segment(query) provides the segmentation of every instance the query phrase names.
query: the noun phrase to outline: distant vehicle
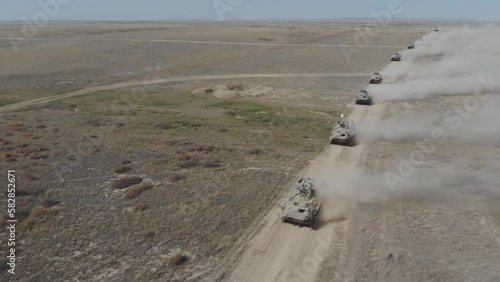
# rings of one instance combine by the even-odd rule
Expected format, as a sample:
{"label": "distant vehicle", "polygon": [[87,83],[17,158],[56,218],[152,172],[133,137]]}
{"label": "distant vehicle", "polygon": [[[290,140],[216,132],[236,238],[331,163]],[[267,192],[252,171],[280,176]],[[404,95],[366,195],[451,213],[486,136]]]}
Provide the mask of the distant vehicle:
{"label": "distant vehicle", "polygon": [[433,31],[438,32],[439,32],[439,29],[436,29]]}
{"label": "distant vehicle", "polygon": [[293,223],[310,227],[314,229],[317,227],[317,218],[321,204],[316,200],[316,192],[318,187],[326,185],[325,183],[319,180],[311,178],[301,178],[298,182],[297,186],[290,194],[288,199],[284,204],[280,206],[282,210],[282,214],[281,218],[282,222],[286,222]]}
{"label": "distant vehicle", "polygon": [[372,105],[372,96],[364,89],[362,89],[358,94],[356,97],[356,104],[365,105]]}
{"label": "distant vehicle", "polygon": [[396,53],[391,57],[391,61],[401,61],[401,57],[402,57],[400,53]]}
{"label": "distant vehicle", "polygon": [[381,73],[376,72],[374,73],[373,73],[370,79],[369,83],[372,84],[379,84],[381,83],[383,79],[381,75],[379,74]]}
{"label": "distant vehicle", "polygon": [[354,123],[345,121],[343,117],[345,116],[342,114],[340,119],[335,126],[331,133],[330,138],[330,144],[353,146],[356,144],[355,137],[355,127]]}
{"label": "distant vehicle", "polygon": [[411,43],[408,45],[408,49],[415,49],[415,44]]}

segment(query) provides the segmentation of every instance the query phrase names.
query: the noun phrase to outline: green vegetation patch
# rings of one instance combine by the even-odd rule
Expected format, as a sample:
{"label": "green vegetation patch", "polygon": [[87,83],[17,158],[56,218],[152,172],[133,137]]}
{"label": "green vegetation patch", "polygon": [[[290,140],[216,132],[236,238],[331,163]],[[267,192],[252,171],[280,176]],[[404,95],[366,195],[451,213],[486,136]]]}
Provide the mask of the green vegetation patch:
{"label": "green vegetation patch", "polygon": [[300,107],[275,105],[253,100],[249,98],[235,98],[227,100],[218,99],[208,95],[173,93],[166,90],[149,93],[139,99],[134,99],[127,90],[110,90],[69,99],[66,103],[74,104],[78,110],[78,115],[84,118],[76,124],[83,127],[116,127],[112,132],[129,137],[135,133],[144,136],[148,135],[168,138],[180,137],[212,139],[216,143],[222,138],[237,142],[243,142],[257,146],[274,146],[310,152],[318,152],[323,148],[327,141],[331,127],[330,120],[334,120],[338,113],[334,111],[322,112],[312,112]]}

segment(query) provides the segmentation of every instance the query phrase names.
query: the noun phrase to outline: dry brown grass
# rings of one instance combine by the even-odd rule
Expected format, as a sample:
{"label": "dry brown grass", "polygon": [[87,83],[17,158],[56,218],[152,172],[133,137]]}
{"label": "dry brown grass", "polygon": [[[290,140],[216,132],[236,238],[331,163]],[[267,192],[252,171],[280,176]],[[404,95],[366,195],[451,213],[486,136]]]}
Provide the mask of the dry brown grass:
{"label": "dry brown grass", "polygon": [[30,217],[36,218],[41,217],[50,217],[56,215],[60,212],[60,209],[56,208],[38,208],[40,209],[36,209],[31,212]]}
{"label": "dry brown grass", "polygon": [[144,203],[141,203],[135,206],[135,210],[140,212],[145,210],[149,207],[148,205]]}
{"label": "dry brown grass", "polygon": [[151,189],[155,186],[153,184],[149,183],[142,183],[141,185],[130,189],[125,193],[125,200],[129,200],[133,199],[137,197],[146,191]]}
{"label": "dry brown grass", "polygon": [[178,161],[188,161],[193,159],[193,157],[189,155],[185,154],[181,154],[177,156],[176,159]]}
{"label": "dry brown grass", "polygon": [[171,176],[170,179],[171,182],[177,182],[183,180],[184,180],[188,177],[187,176],[186,174],[175,174]]}
{"label": "dry brown grass", "polygon": [[96,127],[105,126],[110,125],[112,122],[110,120],[101,118],[97,118],[97,119],[88,120],[86,123],[89,125]]}
{"label": "dry brown grass", "polygon": [[19,234],[22,235],[28,232],[29,231],[34,227],[35,223],[35,219],[30,217],[27,218],[27,219],[20,224],[18,230],[19,230]]}
{"label": "dry brown grass", "polygon": [[209,153],[214,151],[217,149],[213,146],[207,145],[196,145],[189,147],[187,150],[190,152],[200,152]]}
{"label": "dry brown grass", "polygon": [[48,155],[46,154],[40,154],[36,153],[32,155],[31,155],[30,159],[35,160],[48,159]]}
{"label": "dry brown grass", "polygon": [[22,222],[19,226],[19,234],[24,234],[29,231],[33,228],[36,222],[40,220],[43,221],[56,215],[59,214],[60,210],[59,208],[55,208],[51,207],[53,208],[42,208],[36,209],[32,211],[31,212],[27,219]]}
{"label": "dry brown grass", "polygon": [[212,161],[208,161],[204,162],[202,166],[205,168],[218,168],[222,166],[222,161],[218,160],[214,160]]}
{"label": "dry brown grass", "polygon": [[189,257],[181,253],[176,253],[178,254],[173,255],[169,260],[170,265],[173,266],[181,266],[185,264],[189,261]]}
{"label": "dry brown grass", "polygon": [[259,155],[263,153],[263,150],[255,148],[248,150],[248,153],[252,155]]}
{"label": "dry brown grass", "polygon": [[38,147],[37,148],[38,152],[40,152],[49,151],[50,149],[44,146],[40,146]]}
{"label": "dry brown grass", "polygon": [[195,159],[191,159],[193,160],[181,161],[177,163],[177,167],[184,169],[191,168],[193,168],[199,165],[199,162]]}
{"label": "dry brown grass", "polygon": [[113,182],[111,186],[114,189],[124,189],[137,184],[141,183],[143,180],[143,179],[137,176],[125,176],[125,177],[118,179]]}
{"label": "dry brown grass", "polygon": [[35,135],[34,132],[30,131],[26,132],[25,131],[22,135],[24,138],[29,139],[34,139]]}
{"label": "dry brown grass", "polygon": [[168,123],[159,123],[161,124],[157,124],[156,127],[160,129],[164,129],[164,130],[173,128],[173,125]]}
{"label": "dry brown grass", "polygon": [[24,177],[31,182],[39,179],[37,178],[39,177],[34,176],[32,173],[29,173]]}
{"label": "dry brown grass", "polygon": [[50,208],[59,204],[60,202],[56,200],[48,199],[49,200],[44,200],[41,205],[42,207],[46,208]]}
{"label": "dry brown grass", "polygon": [[145,238],[150,239],[155,237],[156,236],[156,232],[152,231],[148,232],[144,234],[145,236]]}
{"label": "dry brown grass", "polygon": [[16,162],[17,160],[18,159],[14,157],[13,157],[6,158],[6,161],[9,162]]}
{"label": "dry brown grass", "polygon": [[228,88],[228,90],[235,91],[243,91],[244,89],[243,85],[239,84],[235,84],[237,85],[230,85],[226,88]]}
{"label": "dry brown grass", "polygon": [[118,174],[122,174],[130,171],[132,167],[124,165],[119,167],[118,167],[113,170],[114,173]]}

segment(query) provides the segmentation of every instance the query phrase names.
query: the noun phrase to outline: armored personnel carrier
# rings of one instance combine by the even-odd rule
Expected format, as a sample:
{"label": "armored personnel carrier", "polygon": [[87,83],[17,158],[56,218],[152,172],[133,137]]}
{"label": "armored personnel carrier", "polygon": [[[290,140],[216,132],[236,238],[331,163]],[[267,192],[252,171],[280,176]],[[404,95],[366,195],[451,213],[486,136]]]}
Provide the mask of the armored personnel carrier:
{"label": "armored personnel carrier", "polygon": [[297,186],[291,193],[287,201],[281,206],[282,212],[281,220],[284,222],[294,223],[300,225],[308,226],[314,229],[316,229],[318,213],[321,205],[316,198],[316,192],[318,187],[326,184],[319,180],[311,178],[301,178],[298,182]]}
{"label": "armored personnel carrier", "polygon": [[400,53],[396,53],[391,57],[391,61],[401,61],[401,55]]}
{"label": "armored personnel carrier", "polygon": [[414,43],[410,43],[408,46],[408,49],[415,49],[415,44]]}
{"label": "armored personnel carrier", "polygon": [[342,114],[340,119],[332,131],[330,137],[330,144],[353,146],[356,144],[355,137],[355,128],[354,123],[345,121],[343,118],[343,114]]}
{"label": "armored personnel carrier", "polygon": [[356,104],[363,105],[372,105],[372,97],[365,89],[361,89],[357,96],[356,97]]}
{"label": "armored personnel carrier", "polygon": [[372,84],[379,84],[381,83],[383,79],[381,75],[379,74],[381,73],[376,72],[374,73],[373,73],[370,79],[369,83]]}

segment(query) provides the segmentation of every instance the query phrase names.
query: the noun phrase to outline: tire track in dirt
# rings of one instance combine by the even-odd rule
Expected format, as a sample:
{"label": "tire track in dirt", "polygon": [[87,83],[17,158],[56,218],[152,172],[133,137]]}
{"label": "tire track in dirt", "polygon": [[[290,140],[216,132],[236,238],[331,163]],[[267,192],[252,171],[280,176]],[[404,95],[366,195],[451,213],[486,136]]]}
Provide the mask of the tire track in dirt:
{"label": "tire track in dirt", "polygon": [[51,96],[5,105],[0,108],[0,113],[17,110],[27,107],[51,102],[73,97],[75,97],[97,92],[102,91],[141,86],[176,82],[199,81],[210,80],[233,79],[256,78],[306,78],[329,77],[363,77],[370,74],[364,73],[298,73],[284,74],[272,73],[270,74],[250,74],[210,75],[188,76],[182,76],[166,78],[160,78],[153,80],[143,80],[124,82],[108,85],[90,87],[68,93]]}
{"label": "tire track in dirt", "polygon": [[[379,240],[384,240],[383,236],[379,238],[374,237],[368,238],[363,237],[362,225],[355,221],[348,220],[332,227],[333,229],[331,243],[327,258],[336,258],[333,260],[329,260],[329,263],[333,261],[334,265],[321,265],[320,270],[323,271],[327,268],[326,272],[330,280],[333,276],[335,281],[356,281],[357,269],[362,269],[365,267],[371,267],[371,265],[359,265],[363,260],[362,258],[375,256],[377,254],[371,253],[363,253],[362,250],[372,250],[372,248],[363,248],[364,245],[375,246]],[[368,121],[373,122],[379,120],[385,107],[381,105],[376,105],[380,107],[377,111],[372,111],[363,117],[363,121]],[[380,228],[380,234],[384,235],[384,222],[372,221],[369,225],[374,226],[374,230]],[[361,154],[356,160],[356,164],[363,159],[367,155],[367,151],[363,150]],[[366,260],[371,262],[376,260]],[[324,276],[326,273],[320,273]],[[352,238],[353,235],[357,237]],[[355,168],[353,166],[349,168]]]}

